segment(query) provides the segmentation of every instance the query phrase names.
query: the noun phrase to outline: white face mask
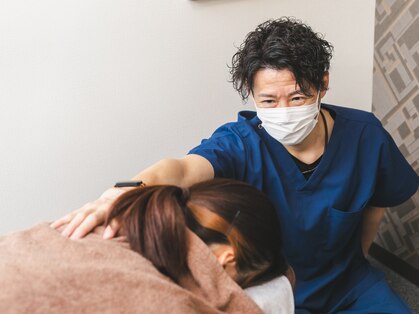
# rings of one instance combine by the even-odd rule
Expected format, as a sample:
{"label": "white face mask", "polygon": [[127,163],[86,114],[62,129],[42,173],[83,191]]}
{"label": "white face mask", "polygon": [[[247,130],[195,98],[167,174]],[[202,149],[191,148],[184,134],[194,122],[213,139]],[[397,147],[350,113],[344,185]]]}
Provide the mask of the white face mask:
{"label": "white face mask", "polygon": [[284,145],[295,145],[300,143],[307,137],[317,124],[320,107],[319,96],[320,93],[318,93],[316,102],[309,105],[305,105],[289,107],[271,108],[260,108],[256,106],[257,115],[262,122],[262,125],[268,134]]}

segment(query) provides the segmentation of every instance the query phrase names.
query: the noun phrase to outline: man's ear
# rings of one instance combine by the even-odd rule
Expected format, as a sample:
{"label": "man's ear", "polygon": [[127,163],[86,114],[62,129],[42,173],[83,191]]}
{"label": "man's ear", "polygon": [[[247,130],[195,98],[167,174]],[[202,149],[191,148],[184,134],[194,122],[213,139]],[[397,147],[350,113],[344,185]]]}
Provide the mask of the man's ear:
{"label": "man's ear", "polygon": [[329,73],[327,70],[325,73],[324,71],[323,78],[323,82],[324,88],[320,93],[320,98],[322,98],[326,95],[329,84]]}

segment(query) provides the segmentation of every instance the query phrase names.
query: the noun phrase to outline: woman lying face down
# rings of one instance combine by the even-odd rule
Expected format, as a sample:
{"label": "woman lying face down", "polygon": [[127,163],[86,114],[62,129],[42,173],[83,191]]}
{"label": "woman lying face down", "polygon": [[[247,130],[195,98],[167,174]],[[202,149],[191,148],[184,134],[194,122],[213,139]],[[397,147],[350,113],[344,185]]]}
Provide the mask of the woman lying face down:
{"label": "woman lying face down", "polygon": [[[0,313],[135,313],[139,312],[146,313],[293,313],[294,309],[292,290],[288,280],[283,276],[289,267],[281,253],[280,231],[274,208],[265,195],[249,185],[235,181],[221,179],[200,183],[186,190],[175,186],[153,186],[131,190],[120,196],[114,205],[112,213],[108,219],[117,218],[122,222],[121,234],[126,236],[128,243],[122,239],[103,240],[103,227],[82,239],[70,240],[45,223],[0,237],[0,281],[4,289],[0,289]],[[229,278],[228,274],[236,281],[238,286]]]}
{"label": "woman lying face down", "polygon": [[282,247],[280,229],[273,205],[263,193],[250,185],[237,181],[225,179],[216,179],[195,184],[188,189],[167,185],[137,188],[125,193],[116,201],[110,214],[107,219],[107,223],[114,218],[120,219],[122,223],[122,231],[133,249],[151,261],[158,270],[176,282],[189,272],[187,262],[188,245],[187,240],[187,228],[193,232],[207,244],[225,270],[243,289],[264,283],[276,277],[289,273],[287,264],[281,251]]}

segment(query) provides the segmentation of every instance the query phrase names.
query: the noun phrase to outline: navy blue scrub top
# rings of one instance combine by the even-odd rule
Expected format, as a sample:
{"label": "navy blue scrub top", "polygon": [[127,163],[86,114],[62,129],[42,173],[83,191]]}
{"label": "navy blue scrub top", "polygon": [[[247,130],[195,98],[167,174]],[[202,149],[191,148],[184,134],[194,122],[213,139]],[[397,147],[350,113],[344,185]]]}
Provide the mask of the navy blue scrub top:
{"label": "navy blue scrub top", "polygon": [[212,136],[188,153],[203,156],[213,165],[216,177],[225,177],[245,181],[265,192],[274,203],[282,229],[284,241],[284,254],[297,275],[297,285],[295,293],[296,308],[301,307],[320,312],[325,311],[339,304],[349,304],[376,282],[383,278],[383,274],[371,267],[363,256],[361,244],[362,213],[367,205],[382,207],[395,206],[405,201],[417,191],[419,181],[418,176],[405,159],[391,137],[373,114],[363,111],[330,105],[322,104],[322,107],[335,113],[335,123],[328,146],[318,166],[307,181],[295,162],[285,148],[262,128],[255,112],[249,111],[240,111],[237,122],[225,124],[216,130]]}

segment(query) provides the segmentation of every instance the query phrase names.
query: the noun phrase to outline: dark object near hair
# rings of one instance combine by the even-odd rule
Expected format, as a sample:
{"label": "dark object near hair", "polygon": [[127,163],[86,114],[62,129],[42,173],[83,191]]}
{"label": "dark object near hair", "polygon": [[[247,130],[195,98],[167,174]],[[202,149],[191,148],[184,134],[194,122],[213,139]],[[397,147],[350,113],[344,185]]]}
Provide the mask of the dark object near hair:
{"label": "dark object near hair", "polygon": [[280,70],[287,69],[293,73],[299,86],[304,94],[311,96],[310,87],[322,90],[325,89],[323,78],[324,73],[329,70],[333,47],[330,43],[323,39],[321,34],[313,32],[309,26],[294,18],[283,17],[275,20],[269,20],[261,24],[253,31],[248,34],[242,44],[232,58],[232,65],[230,69],[233,86],[245,101],[253,90],[255,73],[261,69],[268,68]]}
{"label": "dark object near hair", "polygon": [[236,280],[243,288],[265,282],[277,276],[285,274],[288,266],[281,252],[282,243],[280,229],[275,212],[274,206],[264,194],[248,184],[232,180],[222,179],[216,179],[196,184],[189,189],[168,185],[137,188],[127,192],[120,196],[115,203],[106,223],[115,218],[122,219],[123,228],[132,249],[136,251],[151,261],[157,269],[171,278],[176,282],[189,272],[186,260],[188,249],[186,227],[195,233],[208,245],[214,243],[223,243],[230,244],[235,251],[237,276]]}

